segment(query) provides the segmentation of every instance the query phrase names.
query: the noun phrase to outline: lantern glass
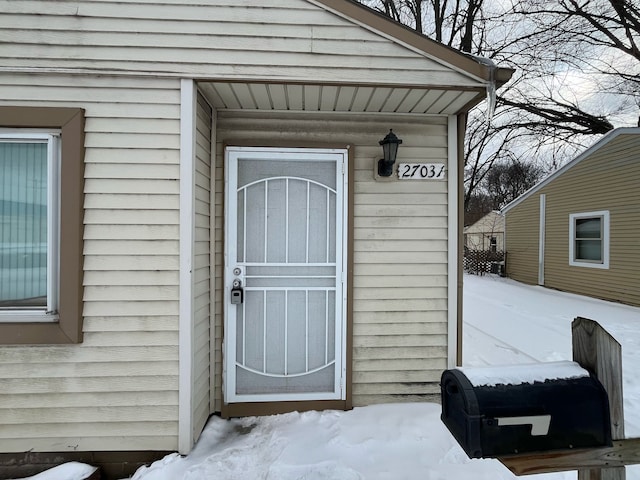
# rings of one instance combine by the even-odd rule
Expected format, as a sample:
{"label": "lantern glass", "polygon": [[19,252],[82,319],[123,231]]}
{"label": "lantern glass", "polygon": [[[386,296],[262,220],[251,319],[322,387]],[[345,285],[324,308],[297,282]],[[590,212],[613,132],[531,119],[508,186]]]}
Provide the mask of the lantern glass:
{"label": "lantern glass", "polygon": [[391,163],[395,162],[397,155],[398,147],[398,143],[392,142],[394,143],[389,143],[384,146],[384,153],[385,161]]}
{"label": "lantern glass", "polygon": [[399,144],[403,142],[390,130],[388,134],[381,140],[379,142],[383,149],[383,158],[378,161],[378,175],[386,177],[391,176],[393,171],[393,166],[396,159]]}
{"label": "lantern glass", "polygon": [[384,162],[391,163],[395,162],[397,156],[398,146],[403,141],[395,135],[391,129],[388,134],[379,143],[383,148],[383,158]]}

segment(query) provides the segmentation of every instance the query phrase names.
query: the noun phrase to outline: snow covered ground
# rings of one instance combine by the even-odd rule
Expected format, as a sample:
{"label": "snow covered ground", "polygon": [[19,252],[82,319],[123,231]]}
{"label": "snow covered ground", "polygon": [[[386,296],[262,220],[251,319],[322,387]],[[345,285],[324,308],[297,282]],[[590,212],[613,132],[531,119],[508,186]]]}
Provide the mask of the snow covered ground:
{"label": "snow covered ground", "polygon": [[[137,480],[461,480],[504,480],[516,478],[496,460],[470,460],[440,422],[440,405],[426,403],[369,406],[346,412],[335,411],[295,413],[269,417],[236,419],[228,421],[213,417],[193,452],[187,458],[173,454],[147,468],[140,469],[133,478]],[[595,300],[522,284],[492,276],[466,276],[464,297],[464,366],[502,365],[567,360],[571,358],[570,323],[575,316],[583,316],[598,321],[623,344],[625,412],[627,437],[640,436],[640,380],[635,373],[640,363],[640,309]],[[576,478],[575,471],[526,477],[538,480],[572,480]],[[47,472],[36,480],[79,480],[84,477],[47,476]],[[628,480],[640,480],[640,470],[627,467]]]}
{"label": "snow covered ground", "polygon": [[571,359],[571,323],[575,317],[581,316],[597,321],[622,344],[625,411],[625,433],[628,438],[640,437],[640,377],[637,373],[640,368],[640,308],[633,307],[523,284],[499,277],[466,275],[464,281],[464,311],[463,364],[469,366],[546,362]]}

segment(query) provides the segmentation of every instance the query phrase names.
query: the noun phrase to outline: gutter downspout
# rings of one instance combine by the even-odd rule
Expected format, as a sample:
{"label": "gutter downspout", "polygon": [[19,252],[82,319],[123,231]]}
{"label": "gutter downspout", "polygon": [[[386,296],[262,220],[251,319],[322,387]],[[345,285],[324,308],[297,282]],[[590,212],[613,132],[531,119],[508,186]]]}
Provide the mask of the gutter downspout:
{"label": "gutter downspout", "polygon": [[489,73],[489,79],[486,88],[488,105],[487,116],[487,122],[490,123],[495,112],[496,102],[496,92],[497,88],[496,81],[496,72],[498,69],[497,65],[490,59],[485,57],[473,56],[480,63],[488,67]]}

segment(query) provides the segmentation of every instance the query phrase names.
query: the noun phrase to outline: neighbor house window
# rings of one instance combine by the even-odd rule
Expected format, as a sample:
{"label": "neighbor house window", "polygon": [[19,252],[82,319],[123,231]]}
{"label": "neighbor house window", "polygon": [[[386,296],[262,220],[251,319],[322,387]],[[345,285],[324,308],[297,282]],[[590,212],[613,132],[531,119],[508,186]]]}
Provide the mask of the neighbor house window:
{"label": "neighbor house window", "polygon": [[0,344],[51,344],[74,343],[82,341],[82,264],[84,151],[84,110],[76,108],[16,107],[1,106],[0,111]]}
{"label": "neighbor house window", "polygon": [[593,268],[609,268],[609,211],[597,211],[593,212],[570,214],[570,223],[569,227],[570,233],[569,256],[569,265]]}
{"label": "neighbor house window", "polygon": [[491,236],[490,239],[490,251],[494,253],[497,251],[497,237],[493,236]]}

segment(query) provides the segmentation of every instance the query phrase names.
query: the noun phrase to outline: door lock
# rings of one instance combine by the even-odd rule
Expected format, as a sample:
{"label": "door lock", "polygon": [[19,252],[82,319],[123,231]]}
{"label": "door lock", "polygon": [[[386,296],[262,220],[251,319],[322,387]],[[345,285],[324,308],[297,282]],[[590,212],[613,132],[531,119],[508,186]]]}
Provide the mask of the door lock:
{"label": "door lock", "polygon": [[231,304],[243,304],[243,290],[241,281],[239,279],[235,279],[232,284],[231,295]]}

